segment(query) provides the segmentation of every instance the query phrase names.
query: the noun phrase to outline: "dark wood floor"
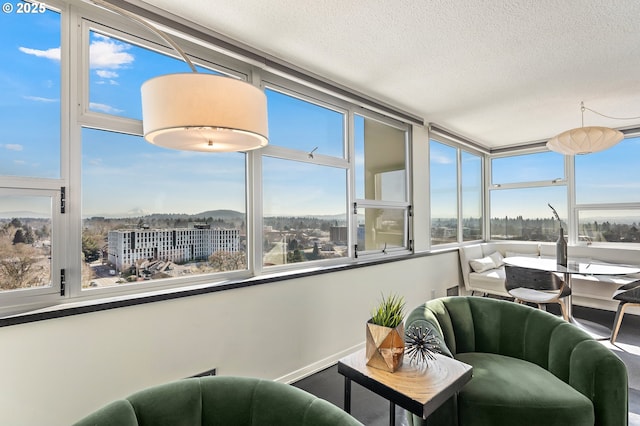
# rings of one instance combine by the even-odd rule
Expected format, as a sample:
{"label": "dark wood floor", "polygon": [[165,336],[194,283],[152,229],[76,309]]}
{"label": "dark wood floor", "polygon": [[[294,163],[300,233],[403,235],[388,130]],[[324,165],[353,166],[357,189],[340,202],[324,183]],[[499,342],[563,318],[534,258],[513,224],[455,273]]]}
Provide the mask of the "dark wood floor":
{"label": "dark wood floor", "polygon": [[[612,349],[626,364],[629,377],[629,426],[640,426],[640,317],[626,313],[615,347],[607,341],[602,343]],[[389,402],[356,384],[352,382],[352,415],[365,425],[389,425]],[[337,371],[336,365],[292,384],[331,402],[343,409],[344,378]],[[578,319],[585,319],[609,327],[613,325],[614,313],[612,312],[580,307],[574,307],[574,316]],[[396,408],[396,425],[407,425],[404,410]]]}

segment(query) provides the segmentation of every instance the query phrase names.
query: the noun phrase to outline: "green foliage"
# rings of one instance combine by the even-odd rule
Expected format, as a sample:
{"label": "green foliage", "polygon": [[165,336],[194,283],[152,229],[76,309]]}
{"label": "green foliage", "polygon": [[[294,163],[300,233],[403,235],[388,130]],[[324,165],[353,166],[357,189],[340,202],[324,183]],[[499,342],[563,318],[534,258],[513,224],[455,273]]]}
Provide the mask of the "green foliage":
{"label": "green foliage", "polygon": [[405,304],[404,298],[395,294],[385,297],[383,293],[381,302],[374,308],[371,314],[372,315],[371,322],[374,324],[386,327],[393,328],[397,327],[403,321]]}

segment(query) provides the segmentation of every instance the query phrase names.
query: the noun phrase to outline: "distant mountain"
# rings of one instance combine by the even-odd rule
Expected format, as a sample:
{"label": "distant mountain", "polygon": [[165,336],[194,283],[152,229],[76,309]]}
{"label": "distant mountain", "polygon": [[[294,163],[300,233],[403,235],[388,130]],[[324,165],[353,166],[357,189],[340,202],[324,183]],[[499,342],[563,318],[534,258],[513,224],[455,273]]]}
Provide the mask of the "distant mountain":
{"label": "distant mountain", "polygon": [[219,209],[217,210],[213,210],[207,211],[192,215],[191,217],[204,219],[211,217],[215,219],[245,219],[245,214],[237,211],[231,210]]}
{"label": "distant mountain", "polygon": [[30,211],[7,211],[5,212],[0,212],[0,219],[8,219],[17,218],[21,219],[23,218],[27,218],[44,219],[49,218],[52,216],[41,213]]}

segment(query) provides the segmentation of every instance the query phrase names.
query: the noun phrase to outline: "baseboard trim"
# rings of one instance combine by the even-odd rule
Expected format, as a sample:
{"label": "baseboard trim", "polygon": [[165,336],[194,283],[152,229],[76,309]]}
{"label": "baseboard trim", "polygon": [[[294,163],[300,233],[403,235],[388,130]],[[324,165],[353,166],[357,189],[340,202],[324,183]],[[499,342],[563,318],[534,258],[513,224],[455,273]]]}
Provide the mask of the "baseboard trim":
{"label": "baseboard trim", "polygon": [[337,363],[340,359],[365,347],[365,342],[361,343],[339,352],[290,373],[275,379],[275,381],[290,384],[323,370]]}

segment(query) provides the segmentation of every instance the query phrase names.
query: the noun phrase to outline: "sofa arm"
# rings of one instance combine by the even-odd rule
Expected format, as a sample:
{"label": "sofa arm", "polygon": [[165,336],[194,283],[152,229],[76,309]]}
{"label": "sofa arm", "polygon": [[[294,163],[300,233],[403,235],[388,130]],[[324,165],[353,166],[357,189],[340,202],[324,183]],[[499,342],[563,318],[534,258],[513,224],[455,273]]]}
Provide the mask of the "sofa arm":
{"label": "sofa arm", "polygon": [[595,415],[595,424],[601,426],[628,425],[628,380],[626,367],[621,359],[599,342],[592,340],[585,340],[576,345],[571,355],[569,384],[593,401]]}

